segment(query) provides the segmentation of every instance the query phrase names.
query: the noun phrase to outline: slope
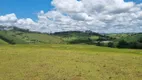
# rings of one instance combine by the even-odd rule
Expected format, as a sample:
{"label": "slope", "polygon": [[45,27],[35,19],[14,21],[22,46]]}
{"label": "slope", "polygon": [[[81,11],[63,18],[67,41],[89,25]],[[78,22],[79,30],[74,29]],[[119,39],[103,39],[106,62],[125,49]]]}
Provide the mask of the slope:
{"label": "slope", "polygon": [[46,44],[44,43],[48,44],[51,43],[49,44],[54,44],[63,43],[61,38],[56,36],[52,36],[47,34],[42,33],[30,32],[24,32],[15,30],[12,30],[8,31],[0,31],[0,38],[7,42],[11,44]]}
{"label": "slope", "polygon": [[0,44],[8,44],[8,43],[1,39],[0,40]]}
{"label": "slope", "polygon": [[18,38],[17,38],[13,35],[9,34],[9,31],[0,31],[0,39],[1,39],[10,44],[25,44],[26,42]]}

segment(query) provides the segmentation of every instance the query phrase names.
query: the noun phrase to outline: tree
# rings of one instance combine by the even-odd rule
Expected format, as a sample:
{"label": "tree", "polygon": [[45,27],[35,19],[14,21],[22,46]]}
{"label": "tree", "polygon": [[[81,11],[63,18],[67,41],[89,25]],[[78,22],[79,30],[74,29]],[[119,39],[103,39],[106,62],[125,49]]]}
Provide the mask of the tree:
{"label": "tree", "polygon": [[142,49],[142,43],[137,42],[136,47],[136,49]]}
{"label": "tree", "polygon": [[142,37],[138,39],[138,42],[142,43]]}
{"label": "tree", "polygon": [[118,43],[117,47],[120,48],[129,48],[130,47],[128,43],[124,40],[120,40]]}
{"label": "tree", "polygon": [[104,46],[103,43],[102,44],[99,40],[96,44],[98,46]]}
{"label": "tree", "polygon": [[114,47],[114,43],[113,42],[109,42],[108,45],[108,47]]}

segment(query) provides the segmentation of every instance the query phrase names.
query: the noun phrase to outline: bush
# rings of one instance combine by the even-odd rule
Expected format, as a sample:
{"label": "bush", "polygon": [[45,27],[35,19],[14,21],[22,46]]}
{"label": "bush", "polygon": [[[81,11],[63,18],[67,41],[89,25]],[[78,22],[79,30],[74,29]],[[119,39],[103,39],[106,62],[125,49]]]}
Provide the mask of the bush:
{"label": "bush", "polygon": [[120,40],[117,45],[118,48],[129,48],[130,47],[129,44],[130,43],[128,43],[124,40]]}
{"label": "bush", "polygon": [[90,38],[86,38],[85,40],[85,38],[83,39],[80,38],[75,40],[69,41],[69,43],[74,44],[78,44],[82,43],[87,44],[92,44],[92,40]]}
{"label": "bush", "polygon": [[138,42],[139,41],[133,42],[129,42],[129,43],[123,40],[119,41],[119,42],[117,46],[119,48],[127,48],[138,49],[142,49],[142,43]]}
{"label": "bush", "polygon": [[95,44],[98,46],[104,46],[104,43],[103,43],[99,41]]}
{"label": "bush", "polygon": [[113,42],[109,42],[108,45],[108,47],[114,47],[114,43]]}
{"label": "bush", "polygon": [[136,49],[142,49],[142,43],[137,42],[136,47]]}
{"label": "bush", "polygon": [[142,37],[138,39],[138,42],[142,43]]}
{"label": "bush", "polygon": [[130,42],[129,45],[130,48],[132,48],[136,49],[137,47],[137,42]]}

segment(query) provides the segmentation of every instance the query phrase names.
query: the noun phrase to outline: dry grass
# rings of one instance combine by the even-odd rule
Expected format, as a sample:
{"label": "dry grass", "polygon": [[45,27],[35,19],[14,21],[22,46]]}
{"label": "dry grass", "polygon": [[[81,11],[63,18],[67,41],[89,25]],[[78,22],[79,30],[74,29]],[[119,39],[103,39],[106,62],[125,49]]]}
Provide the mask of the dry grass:
{"label": "dry grass", "polygon": [[118,49],[113,49],[101,47],[82,45],[18,45],[14,46],[0,46],[0,80],[141,80],[142,78],[142,59],[141,50],[132,50],[122,49],[124,50]]}

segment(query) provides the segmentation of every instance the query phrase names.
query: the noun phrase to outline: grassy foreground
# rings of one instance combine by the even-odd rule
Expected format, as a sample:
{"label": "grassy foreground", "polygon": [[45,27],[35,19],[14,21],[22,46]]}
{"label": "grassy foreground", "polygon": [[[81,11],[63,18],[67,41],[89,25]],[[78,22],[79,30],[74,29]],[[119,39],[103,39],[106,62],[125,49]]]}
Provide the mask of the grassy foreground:
{"label": "grassy foreground", "polygon": [[8,45],[4,46],[0,46],[0,80],[141,80],[142,78],[142,50],[119,49],[115,49],[100,47],[85,45],[63,45],[59,44],[61,45],[16,45],[12,46]]}

